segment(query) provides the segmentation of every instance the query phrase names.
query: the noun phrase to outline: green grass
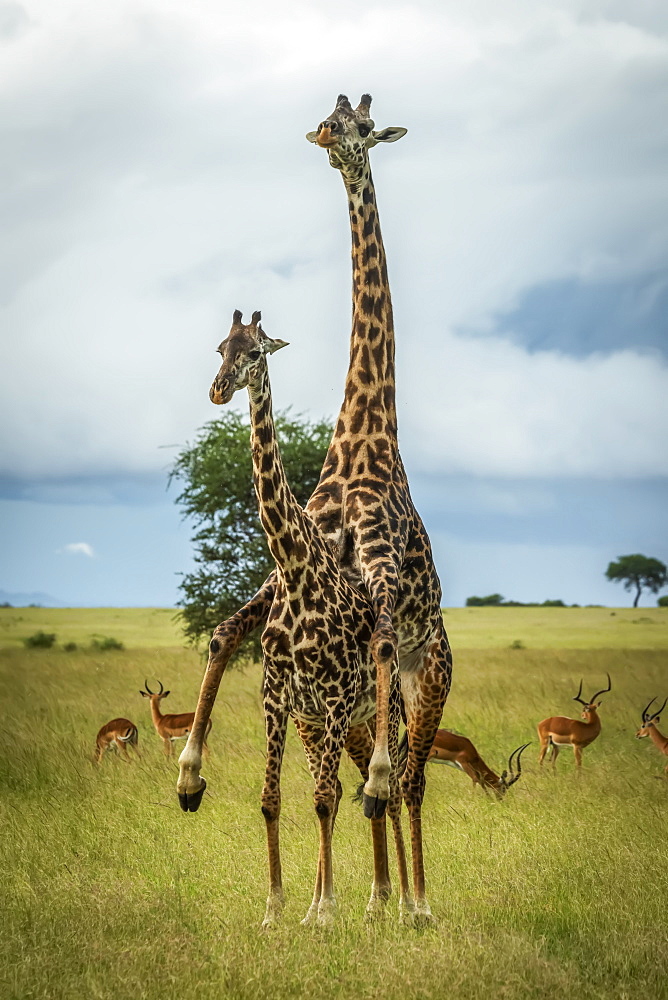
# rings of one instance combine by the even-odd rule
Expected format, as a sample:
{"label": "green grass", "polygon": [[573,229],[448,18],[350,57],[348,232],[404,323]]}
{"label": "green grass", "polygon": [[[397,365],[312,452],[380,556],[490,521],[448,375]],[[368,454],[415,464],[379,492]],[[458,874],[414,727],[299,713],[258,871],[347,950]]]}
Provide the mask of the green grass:
{"label": "green grass", "polygon": [[[166,761],[139,692],[145,676],[159,678],[172,692],[164,710],[194,708],[203,662],[193,650],[182,649],[169,612],[30,610],[28,621],[13,623],[0,654],[0,699],[5,711],[0,758],[3,911],[0,935],[0,996],[5,1000],[221,1000],[276,1000],[293,997],[416,1000],[445,997],[514,1000],[667,997],[668,941],[668,781],[658,780],[665,763],[651,744],[632,739],[645,701],[668,692],[663,611],[619,612],[611,619],[609,609],[462,609],[445,615],[455,650],[455,680],[443,723],[470,736],[490,765],[499,769],[512,748],[532,738],[523,777],[501,804],[473,790],[465,775],[430,764],[424,811],[428,892],[439,927],[420,933],[398,927],[395,897],[383,923],[369,927],[362,921],[371,878],[371,850],[367,822],[349,800],[358,776],[346,760],[341,768],[345,793],[335,836],[335,878],[340,911],[331,934],[301,927],[315,876],[317,833],[310,780],[298,741],[290,731],[283,777],[282,847],[287,901],[283,925],[266,937],[259,933],[266,893],[264,826],[259,807],[264,741],[257,666],[225,676],[214,714],[207,793],[198,814],[181,814],[175,797],[176,761]],[[562,752],[556,772],[538,770],[535,723],[545,715],[578,710],[572,699],[583,676],[586,694],[602,686],[608,669],[614,688],[604,699],[602,736],[585,752],[583,773],[576,776],[570,752]],[[142,761],[128,765],[109,754],[97,771],[90,760],[98,727],[117,714],[139,724]],[[85,643],[91,634],[114,635],[126,644],[125,651],[26,650],[20,645],[21,629],[55,631],[60,639]],[[617,616],[638,643],[613,643]],[[568,614],[582,645],[569,649]],[[587,643],[586,625],[606,642]],[[24,616],[25,609],[3,609],[3,615]],[[522,640],[526,649],[508,649],[514,638]]]}
{"label": "green grass", "polygon": [[[444,612],[446,627],[454,649],[506,648],[518,639],[527,648],[595,649],[600,648],[621,649],[668,648],[668,608],[552,608],[534,607],[520,608],[485,607],[481,608],[451,608]],[[95,637],[113,636],[129,648],[172,648],[185,645],[178,614],[174,609],[144,608],[119,609],[115,608],[55,609],[43,608],[0,608],[0,646],[21,646],[24,639],[39,630],[56,633],[59,647],[70,641],[87,647]]]}

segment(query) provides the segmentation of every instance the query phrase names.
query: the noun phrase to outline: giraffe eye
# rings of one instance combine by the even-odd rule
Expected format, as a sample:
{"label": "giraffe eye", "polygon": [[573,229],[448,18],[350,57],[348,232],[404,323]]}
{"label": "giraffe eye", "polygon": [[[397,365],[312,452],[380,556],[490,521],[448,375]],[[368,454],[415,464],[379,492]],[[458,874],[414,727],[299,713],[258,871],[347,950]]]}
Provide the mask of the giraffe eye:
{"label": "giraffe eye", "polygon": [[360,124],[358,127],[358,131],[361,137],[367,137],[370,132],[370,128],[366,125]]}
{"label": "giraffe eye", "polygon": [[261,356],[261,351],[256,349],[249,352],[249,359],[252,361],[257,361]]}

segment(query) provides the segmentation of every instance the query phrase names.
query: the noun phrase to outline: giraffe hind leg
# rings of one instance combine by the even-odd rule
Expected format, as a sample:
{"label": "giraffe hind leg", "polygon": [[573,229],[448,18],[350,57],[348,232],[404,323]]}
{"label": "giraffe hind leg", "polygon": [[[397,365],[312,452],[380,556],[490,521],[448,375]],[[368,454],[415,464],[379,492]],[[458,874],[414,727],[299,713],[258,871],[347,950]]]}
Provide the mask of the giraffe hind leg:
{"label": "giraffe hind leg", "polygon": [[416,925],[426,925],[435,922],[426,896],[422,839],[421,809],[425,786],[425,766],[430,753],[450,686],[452,658],[442,622],[438,623],[436,634],[426,649],[422,662],[416,669],[401,675],[402,692],[406,714],[408,741],[408,756],[401,784],[410,822]]}

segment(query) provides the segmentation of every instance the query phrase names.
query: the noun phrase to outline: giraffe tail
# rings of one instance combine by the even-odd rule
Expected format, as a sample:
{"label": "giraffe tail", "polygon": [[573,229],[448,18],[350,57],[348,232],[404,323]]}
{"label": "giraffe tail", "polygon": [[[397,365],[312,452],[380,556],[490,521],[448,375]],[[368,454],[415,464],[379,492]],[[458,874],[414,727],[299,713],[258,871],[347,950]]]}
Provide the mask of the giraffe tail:
{"label": "giraffe tail", "polygon": [[354,804],[359,805],[363,805],[363,798],[365,783],[365,781],[362,781],[357,788],[355,793],[351,796],[351,800]]}
{"label": "giraffe tail", "polygon": [[409,746],[408,737],[408,731],[406,730],[397,747],[397,773],[398,777],[402,776],[406,768],[408,757]]}

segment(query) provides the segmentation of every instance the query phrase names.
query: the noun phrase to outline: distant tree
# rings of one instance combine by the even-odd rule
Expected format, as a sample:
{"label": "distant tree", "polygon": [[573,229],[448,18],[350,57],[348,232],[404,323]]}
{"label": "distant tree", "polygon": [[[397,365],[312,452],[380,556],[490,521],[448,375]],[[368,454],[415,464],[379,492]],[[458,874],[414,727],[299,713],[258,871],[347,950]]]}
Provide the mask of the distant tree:
{"label": "distant tree", "polygon": [[466,606],[476,607],[483,606],[500,606],[503,602],[503,595],[496,593],[484,597],[472,596],[466,599]]}
{"label": "distant tree", "polygon": [[[187,447],[178,455],[169,478],[182,484],[183,488],[177,499],[185,517],[193,521],[196,570],[183,576],[180,586],[185,633],[192,642],[209,635],[217,625],[231,615],[254,594],[274,566],[257,513],[257,504],[253,486],[249,422],[240,413],[231,410],[202,428],[194,444]],[[287,478],[299,503],[305,505],[317,484],[333,429],[327,421],[314,423],[284,411],[274,415]],[[243,650],[258,653],[259,634],[248,639]]]}
{"label": "distant tree", "polygon": [[660,607],[668,607],[668,595],[665,595],[657,599],[657,606]]}
{"label": "distant tree", "polygon": [[617,561],[609,564],[605,574],[608,580],[615,582],[622,582],[626,590],[630,591],[635,588],[636,592],[633,607],[637,607],[643,588],[648,589],[655,594],[668,583],[668,570],[665,564],[659,560],[639,554],[633,554],[619,557]]}

